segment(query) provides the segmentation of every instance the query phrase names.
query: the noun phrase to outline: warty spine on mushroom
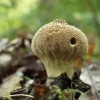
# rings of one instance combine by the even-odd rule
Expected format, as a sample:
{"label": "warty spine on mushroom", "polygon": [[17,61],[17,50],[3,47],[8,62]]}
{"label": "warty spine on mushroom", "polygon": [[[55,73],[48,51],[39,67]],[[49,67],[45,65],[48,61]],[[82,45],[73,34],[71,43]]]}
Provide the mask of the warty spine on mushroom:
{"label": "warty spine on mushroom", "polygon": [[88,49],[88,40],[86,36],[82,31],[75,27],[67,24],[65,21],[57,19],[52,22],[49,23],[40,28],[33,37],[31,46],[34,53],[34,54],[38,56],[43,63],[46,69],[48,77],[52,77],[53,78],[58,76],[62,73],[66,72],[69,77],[72,78],[73,73],[73,69],[75,61],[79,58],[84,56],[87,53]]}

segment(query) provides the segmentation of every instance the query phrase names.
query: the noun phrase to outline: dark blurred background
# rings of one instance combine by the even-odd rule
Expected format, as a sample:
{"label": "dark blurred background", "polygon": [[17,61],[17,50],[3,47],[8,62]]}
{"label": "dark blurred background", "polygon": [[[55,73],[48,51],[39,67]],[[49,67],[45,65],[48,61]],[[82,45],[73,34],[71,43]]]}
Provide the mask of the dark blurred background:
{"label": "dark blurred background", "polygon": [[19,33],[23,31],[26,33],[30,33],[33,34],[43,25],[56,19],[63,19],[70,24],[75,26],[82,30],[86,35],[88,37],[90,46],[90,52],[94,58],[99,59],[100,51],[99,52],[100,42],[100,4],[100,0],[0,0],[0,38],[7,38],[10,40],[16,38]]}

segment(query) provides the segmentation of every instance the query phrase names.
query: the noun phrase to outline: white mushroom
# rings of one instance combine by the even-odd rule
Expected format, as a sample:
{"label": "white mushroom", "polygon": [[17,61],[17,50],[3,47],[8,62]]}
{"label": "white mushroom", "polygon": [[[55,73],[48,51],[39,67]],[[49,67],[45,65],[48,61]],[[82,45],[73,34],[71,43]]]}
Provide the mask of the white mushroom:
{"label": "white mushroom", "polygon": [[88,49],[88,41],[85,35],[82,31],[75,27],[67,24],[65,21],[61,20],[56,20],[54,21],[49,23],[40,28],[33,37],[32,41],[32,45],[31,46],[34,53],[36,55],[40,58],[44,65],[46,69],[48,77],[54,78],[58,76],[62,73],[66,72],[68,76],[68,77],[72,78],[74,68],[74,64],[77,59],[84,56],[87,53]]}

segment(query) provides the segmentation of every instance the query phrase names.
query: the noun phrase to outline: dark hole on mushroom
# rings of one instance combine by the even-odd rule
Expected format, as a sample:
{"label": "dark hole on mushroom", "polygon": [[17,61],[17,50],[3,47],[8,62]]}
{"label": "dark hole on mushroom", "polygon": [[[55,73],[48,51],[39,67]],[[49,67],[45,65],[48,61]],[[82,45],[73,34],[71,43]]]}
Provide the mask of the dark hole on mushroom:
{"label": "dark hole on mushroom", "polygon": [[74,38],[73,37],[70,41],[73,46],[76,42],[76,39]]}

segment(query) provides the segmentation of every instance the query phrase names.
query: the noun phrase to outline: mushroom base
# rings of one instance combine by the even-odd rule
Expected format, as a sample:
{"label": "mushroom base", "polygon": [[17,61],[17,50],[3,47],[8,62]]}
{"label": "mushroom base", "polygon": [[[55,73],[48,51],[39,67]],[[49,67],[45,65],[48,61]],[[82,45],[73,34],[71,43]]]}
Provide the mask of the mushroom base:
{"label": "mushroom base", "polygon": [[43,58],[42,61],[46,69],[48,77],[54,78],[60,76],[61,74],[66,72],[66,73],[71,80],[73,73],[74,62],[75,63],[74,61],[58,60],[60,61],[56,60],[52,61],[47,59],[44,60]]}

